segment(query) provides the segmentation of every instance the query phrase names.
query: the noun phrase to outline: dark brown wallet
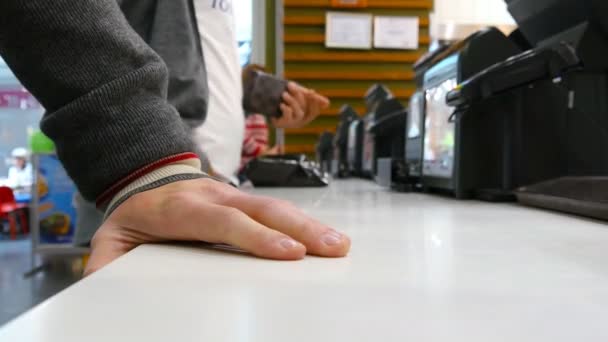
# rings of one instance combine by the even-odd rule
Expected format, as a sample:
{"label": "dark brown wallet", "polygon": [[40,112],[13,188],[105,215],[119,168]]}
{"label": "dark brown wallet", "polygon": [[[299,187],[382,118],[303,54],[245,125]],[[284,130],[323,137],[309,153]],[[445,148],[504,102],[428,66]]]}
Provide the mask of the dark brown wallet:
{"label": "dark brown wallet", "polygon": [[246,110],[253,113],[258,113],[277,118],[282,117],[282,112],[280,108],[282,101],[282,95],[287,89],[288,82],[270,74],[259,71],[253,70],[245,77],[244,84],[244,90],[243,105]]}

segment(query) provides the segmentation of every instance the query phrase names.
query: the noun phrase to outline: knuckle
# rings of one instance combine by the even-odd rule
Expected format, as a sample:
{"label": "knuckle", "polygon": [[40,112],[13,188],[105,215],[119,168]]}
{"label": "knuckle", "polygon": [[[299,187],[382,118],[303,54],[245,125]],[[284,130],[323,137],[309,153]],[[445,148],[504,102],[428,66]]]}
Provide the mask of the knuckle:
{"label": "knuckle", "polygon": [[260,209],[260,214],[267,212],[291,212],[298,211],[297,207],[290,202],[285,200],[279,199],[266,198],[266,202]]}
{"label": "knuckle", "polygon": [[206,179],[201,179],[199,189],[202,195],[214,202],[222,202],[226,199],[233,194],[235,189],[228,185],[220,182],[213,179],[208,178]]}
{"label": "knuckle", "polygon": [[235,208],[229,207],[230,208],[225,208],[222,210],[221,217],[222,221],[228,223],[224,226],[233,226],[239,223],[242,218],[244,214],[239,210]]}

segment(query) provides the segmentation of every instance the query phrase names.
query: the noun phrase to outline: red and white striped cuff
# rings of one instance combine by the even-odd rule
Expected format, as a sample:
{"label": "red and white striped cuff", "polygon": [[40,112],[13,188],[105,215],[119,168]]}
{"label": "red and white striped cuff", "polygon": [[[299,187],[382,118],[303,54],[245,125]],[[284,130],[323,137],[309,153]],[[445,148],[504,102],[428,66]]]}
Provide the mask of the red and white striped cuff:
{"label": "red and white striped cuff", "polygon": [[135,171],[115,184],[99,196],[96,201],[97,208],[102,208],[111,207],[114,202],[121,198],[121,194],[129,193],[138,188],[143,187],[164,178],[179,174],[190,173],[198,173],[203,174],[200,160],[196,154],[189,152],[167,157],[145,166]]}

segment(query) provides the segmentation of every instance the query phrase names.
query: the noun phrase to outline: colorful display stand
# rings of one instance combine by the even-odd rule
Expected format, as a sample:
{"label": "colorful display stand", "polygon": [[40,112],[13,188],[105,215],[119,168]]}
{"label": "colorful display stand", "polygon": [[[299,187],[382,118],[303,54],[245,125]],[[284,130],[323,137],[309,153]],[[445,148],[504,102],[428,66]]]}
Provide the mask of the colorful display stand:
{"label": "colorful display stand", "polygon": [[29,273],[34,273],[43,269],[44,265],[37,265],[38,256],[44,261],[46,257],[59,256],[76,256],[88,254],[89,248],[75,246],[72,242],[76,227],[76,209],[74,205],[74,197],[76,193],[76,187],[67,174],[61,163],[54,153],[41,153],[37,150],[32,157],[33,166],[36,173],[35,183],[32,192],[31,215],[32,261],[32,269]]}

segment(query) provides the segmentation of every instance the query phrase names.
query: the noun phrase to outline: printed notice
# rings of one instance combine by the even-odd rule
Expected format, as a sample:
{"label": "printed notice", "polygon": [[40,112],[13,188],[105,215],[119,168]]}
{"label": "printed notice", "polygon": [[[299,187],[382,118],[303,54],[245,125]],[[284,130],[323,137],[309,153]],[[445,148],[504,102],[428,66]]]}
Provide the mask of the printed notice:
{"label": "printed notice", "polygon": [[326,47],[333,48],[362,49],[372,49],[372,14],[366,14],[339,12],[328,12],[326,16]]}
{"label": "printed notice", "polygon": [[378,16],[374,17],[374,47],[376,48],[399,49],[406,50],[410,49],[415,50],[419,48],[419,17]]}

